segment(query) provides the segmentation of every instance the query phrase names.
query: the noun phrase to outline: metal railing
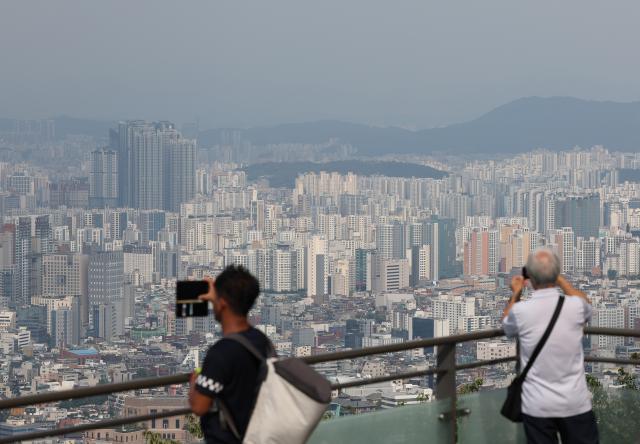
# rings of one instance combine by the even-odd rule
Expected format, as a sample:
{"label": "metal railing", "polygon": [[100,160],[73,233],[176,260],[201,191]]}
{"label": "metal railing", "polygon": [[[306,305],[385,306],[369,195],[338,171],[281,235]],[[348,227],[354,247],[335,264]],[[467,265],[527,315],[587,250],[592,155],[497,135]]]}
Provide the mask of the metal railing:
{"label": "metal railing", "polygon": [[[450,435],[453,443],[457,442],[457,409],[456,372],[481,367],[516,361],[518,356],[456,364],[456,345],[463,342],[500,337],[504,335],[503,329],[490,329],[476,332],[429,339],[422,339],[360,349],[342,351],[300,358],[309,364],[338,361],[429,347],[437,347],[436,360],[436,367],[422,370],[395,374],[371,378],[363,378],[342,383],[331,384],[334,390],[396,380],[401,380],[430,375],[436,375],[435,396],[439,399],[450,399],[450,408],[441,414],[441,419],[446,420],[450,423]],[[177,374],[169,376],[141,379],[125,382],[24,396],[16,398],[0,400],[0,410],[95,396],[185,383],[189,382],[190,374]],[[0,444],[78,433],[94,429],[111,428],[157,419],[184,415],[190,413],[190,408],[181,408],[172,410],[142,415],[98,421],[69,427],[23,433],[7,437],[0,438]],[[586,327],[583,332],[587,335],[602,335],[640,338],[640,330],[621,329],[594,327]],[[640,360],[585,356],[585,362],[611,363],[619,365],[640,365]]]}

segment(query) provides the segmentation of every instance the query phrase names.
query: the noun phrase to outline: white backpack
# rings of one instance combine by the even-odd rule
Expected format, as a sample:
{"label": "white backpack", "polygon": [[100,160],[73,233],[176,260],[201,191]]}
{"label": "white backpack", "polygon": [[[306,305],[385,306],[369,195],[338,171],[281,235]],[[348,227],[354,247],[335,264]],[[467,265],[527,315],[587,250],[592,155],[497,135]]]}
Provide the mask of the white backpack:
{"label": "white backpack", "polygon": [[[240,334],[234,334],[224,337],[239,343],[260,361],[258,393],[243,441],[244,444],[304,444],[326,411],[331,397],[331,386],[328,380],[324,378],[303,361],[297,358],[278,359],[272,346],[267,359],[256,349],[250,341]],[[227,427],[236,438],[242,438],[227,407],[222,400],[218,400],[220,421],[223,427]]]}

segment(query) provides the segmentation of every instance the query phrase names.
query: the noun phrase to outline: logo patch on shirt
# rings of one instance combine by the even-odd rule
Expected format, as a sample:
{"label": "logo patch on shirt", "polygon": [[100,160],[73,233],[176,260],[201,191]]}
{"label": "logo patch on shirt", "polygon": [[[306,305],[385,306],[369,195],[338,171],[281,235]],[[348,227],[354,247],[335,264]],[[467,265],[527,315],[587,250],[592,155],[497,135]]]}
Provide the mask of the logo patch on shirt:
{"label": "logo patch on shirt", "polygon": [[196,379],[196,384],[200,386],[205,389],[217,394],[222,391],[224,387],[221,383],[217,382],[212,379],[205,376],[201,374]]}

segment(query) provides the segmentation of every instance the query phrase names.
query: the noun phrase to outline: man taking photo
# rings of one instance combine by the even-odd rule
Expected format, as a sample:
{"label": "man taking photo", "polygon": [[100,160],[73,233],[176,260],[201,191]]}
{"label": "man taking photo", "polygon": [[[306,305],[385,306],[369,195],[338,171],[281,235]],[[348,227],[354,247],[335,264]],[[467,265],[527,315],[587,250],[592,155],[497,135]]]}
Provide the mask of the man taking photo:
{"label": "man taking photo", "polygon": [[[232,444],[240,443],[246,431],[259,388],[258,376],[260,361],[238,342],[224,337],[208,349],[200,374],[192,374],[189,396],[190,406],[193,412],[201,418],[201,427],[207,443],[217,443]],[[272,346],[267,337],[248,323],[247,315],[258,296],[260,291],[257,279],[241,266],[228,266],[215,280],[209,279],[209,293],[200,296],[200,300],[212,302],[216,320],[221,324],[223,335],[239,334],[243,336],[260,352],[266,357],[274,352]],[[221,420],[225,414],[230,416],[237,431],[230,430],[228,422]]]}
{"label": "man taking photo", "polygon": [[[598,431],[585,378],[582,340],[584,324],[590,320],[592,312],[591,303],[584,293],[574,288],[561,274],[561,264],[557,255],[548,249],[540,249],[530,255],[526,265],[526,277],[514,276],[511,283],[512,297],[504,311],[503,325],[506,336],[519,338],[520,347],[520,364],[523,369],[547,328],[561,296],[560,290],[566,295],[556,322],[547,341],[526,376],[522,385],[522,409],[523,423],[528,443],[543,444],[558,443],[558,433],[563,444],[598,444]],[[520,301],[527,279],[535,291],[526,301]]]}

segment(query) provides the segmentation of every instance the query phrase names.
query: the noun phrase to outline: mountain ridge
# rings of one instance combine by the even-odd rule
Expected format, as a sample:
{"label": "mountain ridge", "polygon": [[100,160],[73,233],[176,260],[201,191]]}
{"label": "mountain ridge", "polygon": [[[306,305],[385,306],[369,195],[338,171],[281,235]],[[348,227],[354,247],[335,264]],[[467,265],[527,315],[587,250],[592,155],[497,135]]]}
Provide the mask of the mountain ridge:
{"label": "mountain ridge", "polygon": [[279,143],[322,143],[334,138],[355,146],[361,156],[393,153],[404,154],[408,153],[425,154],[437,152],[446,152],[454,154],[477,153],[516,153],[544,147],[553,150],[570,149],[577,145],[586,148],[596,145],[603,145],[609,148],[628,151],[640,151],[640,101],[622,102],[585,100],[569,97],[525,97],[499,106],[475,119],[442,127],[413,131],[396,127],[377,127],[332,120],[328,120],[243,129],[218,129],[200,132],[201,147],[222,143],[224,132],[239,132],[242,137],[256,145]]}
{"label": "mountain ridge", "polygon": [[[517,99],[499,106],[474,119],[446,126],[415,131],[392,126],[384,127],[334,120],[324,120],[240,129],[236,128],[218,128],[199,132],[199,144],[204,150],[224,141],[226,136],[233,133],[255,145],[290,143],[322,144],[336,138],[341,143],[353,145],[357,150],[357,155],[365,157],[394,153],[401,154],[429,154],[433,153],[462,154],[511,154],[542,148],[553,150],[571,149],[575,146],[586,148],[596,145],[602,145],[612,150],[631,151],[640,151],[640,101],[624,102],[585,100],[566,96],[546,97],[533,96]],[[100,138],[107,138],[109,128],[114,126],[115,122],[81,119],[65,116],[54,117],[56,124],[56,136],[61,139],[70,134],[85,134]],[[11,119],[0,119],[0,130],[9,130]]]}

